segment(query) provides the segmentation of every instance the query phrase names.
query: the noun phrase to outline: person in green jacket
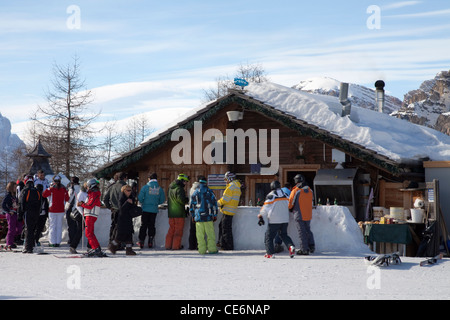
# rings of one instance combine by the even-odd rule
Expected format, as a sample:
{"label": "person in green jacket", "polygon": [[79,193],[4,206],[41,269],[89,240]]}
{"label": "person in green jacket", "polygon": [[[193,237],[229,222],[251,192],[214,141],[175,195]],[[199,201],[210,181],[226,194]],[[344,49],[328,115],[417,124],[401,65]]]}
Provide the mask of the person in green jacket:
{"label": "person in green jacket", "polygon": [[138,245],[141,249],[144,247],[145,239],[148,233],[148,247],[153,249],[153,243],[156,232],[155,223],[159,205],[165,202],[165,194],[163,188],[158,185],[156,173],[151,173],[148,177],[148,183],[142,187],[139,193],[138,198],[139,202],[141,203],[143,212],[141,218],[141,226],[139,232],[138,239],[139,237]]}
{"label": "person in green jacket", "polygon": [[166,236],[165,245],[166,250],[178,250],[182,248],[181,244],[186,214],[185,206],[189,201],[185,191],[185,183],[189,181],[189,177],[184,174],[179,174],[176,180],[172,182],[169,187],[168,196],[168,208],[169,228],[168,232]]}

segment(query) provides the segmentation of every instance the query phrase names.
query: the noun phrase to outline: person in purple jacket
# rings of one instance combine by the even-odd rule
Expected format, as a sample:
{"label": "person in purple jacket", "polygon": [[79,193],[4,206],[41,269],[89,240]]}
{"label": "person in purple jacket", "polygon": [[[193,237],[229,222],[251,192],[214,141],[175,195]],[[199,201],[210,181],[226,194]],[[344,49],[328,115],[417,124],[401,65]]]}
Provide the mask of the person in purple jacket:
{"label": "person in purple jacket", "polygon": [[16,247],[14,243],[15,237],[21,233],[22,229],[23,223],[18,221],[17,214],[18,205],[18,201],[15,195],[17,183],[13,182],[8,182],[6,190],[6,195],[2,203],[2,207],[3,211],[6,215],[8,226],[8,231],[6,237],[6,244],[5,249],[10,250]]}

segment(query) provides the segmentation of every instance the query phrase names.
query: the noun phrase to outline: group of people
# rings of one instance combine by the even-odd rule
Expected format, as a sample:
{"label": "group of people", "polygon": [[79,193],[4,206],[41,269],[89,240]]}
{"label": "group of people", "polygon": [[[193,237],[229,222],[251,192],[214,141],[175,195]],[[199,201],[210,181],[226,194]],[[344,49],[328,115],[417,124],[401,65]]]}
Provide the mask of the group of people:
{"label": "group of people", "polygon": [[[39,240],[48,218],[48,233],[49,247],[59,247],[62,240],[62,228],[64,215],[67,221],[70,253],[77,253],[77,248],[82,238],[83,226],[88,243],[86,256],[105,257],[95,234],[95,226],[102,204],[102,199],[98,180],[91,179],[81,185],[78,177],[72,177],[67,187],[61,184],[61,178],[58,174],[53,177],[51,185],[47,180],[43,172],[39,171],[35,177],[26,174],[22,183],[10,182],[7,186],[7,193],[2,204],[2,208],[7,217],[8,229],[5,248],[10,250],[15,247],[17,236],[23,232],[25,236],[23,253],[32,253],[35,247],[40,245]],[[186,217],[190,217],[189,249],[197,249],[200,254],[218,253],[218,246],[222,250],[234,250],[232,224],[241,196],[241,184],[234,173],[228,171],[224,176],[227,185],[221,198],[217,200],[213,191],[208,187],[206,178],[200,175],[193,184],[188,195],[184,187],[190,179],[186,174],[179,174],[169,187],[167,197],[169,228],[165,238],[165,249],[170,250],[183,249],[182,240]],[[111,212],[111,222],[108,248],[113,255],[119,250],[125,249],[126,255],[135,255],[133,248],[133,218],[141,216],[141,225],[139,230],[137,246],[144,249],[146,237],[148,247],[153,248],[156,231],[155,222],[160,205],[166,202],[165,192],[158,182],[156,173],[149,174],[148,181],[139,191],[126,183],[128,178],[126,173],[120,172],[115,175],[114,180],[107,188],[103,197],[103,203]],[[314,238],[309,226],[312,213],[312,191],[305,183],[305,178],[299,174],[295,178],[296,186],[291,190],[281,187],[279,181],[272,181],[271,191],[267,196],[258,216],[261,225],[267,216],[268,226],[265,235],[266,257],[271,258],[280,248],[283,241],[292,257],[295,251],[293,241],[286,233],[291,212],[299,232],[300,248],[296,254],[308,254],[314,251]],[[214,225],[220,209],[223,215],[219,225],[219,234],[217,244]]]}
{"label": "group of people", "polygon": [[290,214],[293,214],[293,220],[299,233],[300,247],[296,253],[299,255],[308,255],[314,252],[315,248],[315,243],[313,233],[311,232],[310,223],[312,216],[313,193],[307,184],[303,175],[298,174],[294,177],[295,185],[292,190],[287,186],[282,188],[280,182],[276,180],[270,184],[271,191],[267,196],[258,216],[260,225],[264,224],[264,217],[268,218],[268,226],[265,235],[266,258],[273,258],[275,253],[282,251],[282,242],[287,246],[291,257],[295,254],[295,248],[292,240],[287,233],[288,225],[290,218]]}
{"label": "group of people", "polygon": [[[67,187],[62,184],[61,175],[54,175],[51,183],[46,179],[43,171],[39,170],[36,175],[25,175],[22,181],[7,183],[7,193],[2,203],[2,208],[7,218],[8,226],[5,249],[10,250],[17,247],[17,242],[24,242],[22,253],[33,253],[36,247],[40,247],[40,239],[48,219],[48,238],[50,247],[59,247],[62,240],[63,218],[67,219],[70,252],[76,253],[76,249],[82,237],[82,225],[85,224],[85,233],[89,243],[88,256],[101,255],[101,249],[94,233],[94,224],[97,219],[101,203],[99,198],[100,194],[98,180],[92,179],[80,186],[78,177],[73,177]],[[78,211],[78,215],[73,214]],[[26,240],[21,241],[22,237]]]}
{"label": "group of people", "polygon": [[[233,250],[232,219],[237,210],[241,193],[241,186],[234,173],[228,172],[223,176],[227,182],[227,186],[222,197],[217,201],[213,192],[207,185],[207,179],[202,175],[193,183],[188,195],[185,189],[186,184],[191,179],[186,175],[181,173],[169,186],[167,197],[167,205],[169,224],[169,228],[165,238],[165,249],[170,250],[178,250],[183,248],[182,241],[186,218],[190,216],[189,250],[198,249],[200,254],[211,253],[218,253],[217,246],[224,250]],[[148,247],[152,249],[156,230],[155,223],[158,207],[166,201],[164,190],[158,185],[156,172],[148,176],[149,181],[139,192],[138,199],[142,206],[142,213],[138,244],[141,249],[145,246],[145,239],[148,234]],[[219,239],[216,245],[216,237],[213,223],[218,219],[219,207],[223,214],[219,226]],[[104,202],[108,208],[108,201]]]}

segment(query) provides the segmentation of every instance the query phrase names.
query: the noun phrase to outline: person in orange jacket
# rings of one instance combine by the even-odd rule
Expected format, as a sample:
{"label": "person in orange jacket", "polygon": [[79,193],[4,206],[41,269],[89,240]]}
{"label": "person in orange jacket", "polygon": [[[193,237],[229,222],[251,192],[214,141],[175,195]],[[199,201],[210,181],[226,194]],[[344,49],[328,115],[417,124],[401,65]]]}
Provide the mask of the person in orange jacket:
{"label": "person in orange jacket", "polygon": [[296,184],[290,193],[289,202],[289,209],[294,215],[294,220],[296,224],[300,240],[300,247],[296,254],[301,255],[309,255],[309,253],[313,253],[315,249],[315,243],[313,234],[311,231],[310,224],[312,217],[313,191],[306,183],[304,176],[298,173],[294,178]]}

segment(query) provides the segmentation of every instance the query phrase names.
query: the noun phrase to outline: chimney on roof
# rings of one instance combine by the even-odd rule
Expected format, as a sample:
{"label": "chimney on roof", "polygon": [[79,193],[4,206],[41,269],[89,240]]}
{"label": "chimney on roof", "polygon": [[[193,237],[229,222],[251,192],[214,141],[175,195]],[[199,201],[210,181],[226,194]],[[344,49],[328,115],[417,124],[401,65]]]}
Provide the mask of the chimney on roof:
{"label": "chimney on roof", "polygon": [[376,105],[378,108],[378,112],[383,112],[385,101],[385,93],[384,89],[385,85],[384,81],[380,80],[379,80],[375,82],[376,92],[375,99]]}
{"label": "chimney on roof", "polygon": [[342,108],[342,117],[349,115],[350,115],[351,111],[351,103],[348,99],[348,92],[349,84],[347,83],[340,83],[340,89],[339,96],[339,100],[343,107]]}

